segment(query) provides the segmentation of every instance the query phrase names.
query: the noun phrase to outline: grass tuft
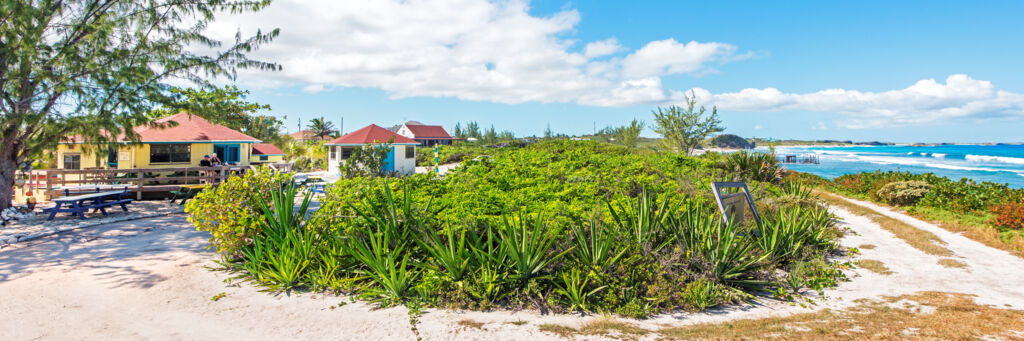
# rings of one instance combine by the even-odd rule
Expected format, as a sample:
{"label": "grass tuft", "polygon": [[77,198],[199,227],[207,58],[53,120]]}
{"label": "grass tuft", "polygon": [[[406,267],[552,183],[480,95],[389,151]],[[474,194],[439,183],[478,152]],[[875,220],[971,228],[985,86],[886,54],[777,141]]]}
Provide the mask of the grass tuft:
{"label": "grass tuft", "polygon": [[887,268],[881,261],[869,259],[861,259],[856,262],[857,266],[882,275],[890,275],[895,273]]}
{"label": "grass tuft", "polygon": [[458,325],[467,329],[471,328],[474,329],[482,330],[485,323],[473,320],[468,319],[464,319],[457,322],[457,326]]}
{"label": "grass tuft", "polygon": [[[844,311],[825,310],[818,312],[773,318],[741,320],[718,324],[710,324],[662,329],[657,332],[666,339],[775,339],[798,340],[843,339],[1015,339],[1021,336],[1006,326],[1018,326],[1024,323],[1024,311],[995,308],[976,304],[969,295],[935,292],[925,292],[920,294],[889,298],[885,300],[865,302]],[[909,308],[892,304],[906,300],[917,302]],[[922,310],[921,305],[935,308]],[[904,333],[909,330],[915,333],[910,336]]]}
{"label": "grass tuft", "polygon": [[945,258],[940,260],[939,259],[938,264],[949,268],[967,268],[967,264],[957,260]]}

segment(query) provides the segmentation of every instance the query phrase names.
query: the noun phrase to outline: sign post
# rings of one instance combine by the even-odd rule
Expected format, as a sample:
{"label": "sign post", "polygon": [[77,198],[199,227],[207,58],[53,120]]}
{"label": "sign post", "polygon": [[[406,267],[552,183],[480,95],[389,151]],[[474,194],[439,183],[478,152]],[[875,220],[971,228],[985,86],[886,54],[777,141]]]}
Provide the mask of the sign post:
{"label": "sign post", "polygon": [[[746,209],[749,208],[758,224],[762,222],[753,200],[745,183],[743,182],[712,182],[712,190],[723,219],[724,223],[729,224],[731,223],[742,224],[745,214]],[[723,193],[723,190],[734,188],[740,190],[733,193]]]}
{"label": "sign post", "polygon": [[434,148],[435,168],[435,173],[439,175],[440,175],[439,170],[439,160],[438,145],[435,144]]}

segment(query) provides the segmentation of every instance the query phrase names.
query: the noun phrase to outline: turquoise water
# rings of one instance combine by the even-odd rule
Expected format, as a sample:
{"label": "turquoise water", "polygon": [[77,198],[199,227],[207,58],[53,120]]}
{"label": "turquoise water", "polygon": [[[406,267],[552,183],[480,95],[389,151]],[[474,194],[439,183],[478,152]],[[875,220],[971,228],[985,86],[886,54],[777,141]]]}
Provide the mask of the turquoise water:
{"label": "turquoise water", "polygon": [[778,147],[775,152],[780,155],[818,154],[821,164],[785,164],[788,169],[810,173],[829,178],[851,173],[894,170],[915,173],[925,173],[930,172],[956,180],[963,178],[1007,184],[1016,188],[1024,188],[1024,145],[943,145],[939,146],[867,146],[845,147]]}

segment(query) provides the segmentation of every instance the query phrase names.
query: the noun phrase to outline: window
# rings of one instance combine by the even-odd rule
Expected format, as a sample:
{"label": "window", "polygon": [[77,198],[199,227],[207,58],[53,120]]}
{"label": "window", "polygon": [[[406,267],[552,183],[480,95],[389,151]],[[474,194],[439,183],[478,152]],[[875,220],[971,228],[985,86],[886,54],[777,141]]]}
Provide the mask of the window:
{"label": "window", "polygon": [[64,154],[63,159],[64,169],[71,169],[76,170],[80,169],[81,163],[81,158],[80,154]]}
{"label": "window", "polygon": [[414,159],[415,157],[415,147],[413,146],[405,146],[405,158],[408,159]]}
{"label": "window", "polygon": [[352,155],[354,148],[350,147],[348,148],[341,148],[341,159],[345,160],[346,159],[347,159]]}
{"label": "window", "polygon": [[334,146],[330,146],[329,149],[330,153],[330,157],[328,157],[332,160],[337,160],[336,149],[337,147]]}
{"label": "window", "polygon": [[156,144],[154,145],[150,145],[150,163],[187,163],[191,162],[191,144]]}
{"label": "window", "polygon": [[260,161],[268,161],[269,157],[270,156],[264,155],[260,155],[259,158]]}

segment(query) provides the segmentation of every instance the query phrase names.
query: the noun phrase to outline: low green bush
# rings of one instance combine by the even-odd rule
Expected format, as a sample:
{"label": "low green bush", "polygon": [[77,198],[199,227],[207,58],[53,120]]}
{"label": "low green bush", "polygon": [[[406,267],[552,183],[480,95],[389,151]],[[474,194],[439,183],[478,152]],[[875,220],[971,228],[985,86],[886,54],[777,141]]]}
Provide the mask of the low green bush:
{"label": "low green bush", "polygon": [[185,210],[188,215],[188,219],[198,230],[212,233],[210,245],[220,253],[230,258],[240,257],[242,248],[252,243],[254,235],[258,234],[264,226],[263,217],[259,207],[260,202],[267,201],[263,196],[271,190],[291,181],[291,175],[279,173],[263,168],[259,168],[248,172],[243,177],[230,177],[224,182],[216,186],[207,187],[186,204]]}
{"label": "low green bush", "polygon": [[879,199],[887,203],[900,206],[913,205],[923,198],[930,192],[932,186],[926,182],[918,180],[912,180],[910,181],[900,181],[888,183],[883,186],[875,192],[875,196]]}

